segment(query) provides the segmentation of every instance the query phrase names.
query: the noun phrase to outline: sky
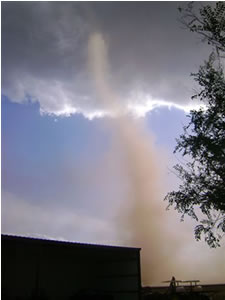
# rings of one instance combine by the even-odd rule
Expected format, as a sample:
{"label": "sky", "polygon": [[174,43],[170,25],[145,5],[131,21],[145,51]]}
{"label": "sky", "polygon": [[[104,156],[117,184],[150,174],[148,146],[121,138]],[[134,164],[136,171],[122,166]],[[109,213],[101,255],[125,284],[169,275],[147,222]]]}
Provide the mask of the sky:
{"label": "sky", "polygon": [[2,101],[1,105],[2,147],[2,233],[100,244],[142,247],[142,276],[144,284],[157,284],[174,276],[184,279],[198,279],[204,282],[225,282],[225,255],[223,249],[211,249],[203,242],[195,242],[193,234],[194,222],[187,217],[181,224],[179,215],[172,210],[166,211],[167,204],[163,200],[167,192],[177,188],[179,184],[178,178],[169,170],[182,157],[173,154],[177,138],[182,132],[182,128],[188,121],[187,116],[189,109],[200,104],[190,98],[198,88],[190,74],[197,71],[200,64],[208,57],[210,50],[196,35],[185,30],[179,21],[178,6],[184,6],[186,2],[4,2],[2,6]]}

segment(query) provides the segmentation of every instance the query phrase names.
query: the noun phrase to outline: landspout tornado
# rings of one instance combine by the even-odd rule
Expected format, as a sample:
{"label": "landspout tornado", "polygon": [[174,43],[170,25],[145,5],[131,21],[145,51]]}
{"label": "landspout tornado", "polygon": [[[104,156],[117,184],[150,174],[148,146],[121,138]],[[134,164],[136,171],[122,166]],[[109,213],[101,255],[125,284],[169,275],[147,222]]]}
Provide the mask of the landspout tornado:
{"label": "landspout tornado", "polygon": [[166,214],[162,199],[163,199],[162,193],[163,177],[160,163],[162,159],[154,145],[153,139],[145,132],[144,128],[138,121],[124,113],[117,94],[110,85],[108,78],[110,71],[107,56],[107,48],[105,42],[101,33],[97,32],[90,35],[88,47],[89,59],[89,64],[98,97],[105,108],[117,116],[108,120],[115,132],[115,151],[120,151],[123,158],[122,165],[125,170],[129,187],[128,197],[129,199],[129,207],[120,211],[120,225],[128,231],[129,237],[125,244],[142,248],[141,254],[142,278],[143,283],[150,284],[171,276],[173,261],[167,257],[173,257],[177,246],[172,244],[168,239],[167,234]]}

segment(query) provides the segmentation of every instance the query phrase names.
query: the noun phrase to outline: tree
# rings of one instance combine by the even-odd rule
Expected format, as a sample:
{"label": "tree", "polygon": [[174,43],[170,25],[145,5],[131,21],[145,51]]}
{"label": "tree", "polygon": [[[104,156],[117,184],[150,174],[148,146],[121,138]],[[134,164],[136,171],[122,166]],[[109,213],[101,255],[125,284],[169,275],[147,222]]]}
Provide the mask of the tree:
{"label": "tree", "polygon": [[179,8],[182,23],[191,31],[197,33],[203,37],[203,41],[212,46],[212,52],[208,60],[201,66],[197,74],[191,74],[198,83],[200,87],[199,92],[191,98],[194,99],[199,99],[204,106],[197,110],[192,110],[189,115],[189,124],[183,128],[184,132],[177,140],[177,144],[174,152],[181,152],[183,156],[188,156],[188,161],[184,165],[178,164],[174,166],[176,173],[181,180],[179,190],[168,193],[164,199],[169,202],[168,207],[173,206],[178,212],[182,214],[181,219],[182,221],[185,215],[189,215],[199,222],[195,229],[195,238],[200,241],[202,234],[210,247],[215,247],[220,246],[220,242],[225,233],[225,81],[223,67],[223,62],[225,50],[225,2],[217,2],[213,7],[209,5],[203,6],[195,13],[193,1],[184,8]]}

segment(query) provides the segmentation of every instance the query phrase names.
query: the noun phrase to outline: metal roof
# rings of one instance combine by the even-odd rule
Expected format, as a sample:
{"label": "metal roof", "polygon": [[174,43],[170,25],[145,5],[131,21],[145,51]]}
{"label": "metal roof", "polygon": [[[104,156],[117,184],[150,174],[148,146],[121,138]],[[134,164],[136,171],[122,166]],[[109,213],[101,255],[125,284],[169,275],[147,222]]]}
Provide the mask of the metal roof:
{"label": "metal roof", "polygon": [[2,240],[14,240],[35,243],[53,245],[62,245],[75,247],[96,248],[106,249],[110,250],[131,251],[140,251],[141,249],[142,248],[133,247],[121,246],[105,245],[95,244],[83,243],[72,241],[59,240],[40,238],[13,235],[1,234]]}

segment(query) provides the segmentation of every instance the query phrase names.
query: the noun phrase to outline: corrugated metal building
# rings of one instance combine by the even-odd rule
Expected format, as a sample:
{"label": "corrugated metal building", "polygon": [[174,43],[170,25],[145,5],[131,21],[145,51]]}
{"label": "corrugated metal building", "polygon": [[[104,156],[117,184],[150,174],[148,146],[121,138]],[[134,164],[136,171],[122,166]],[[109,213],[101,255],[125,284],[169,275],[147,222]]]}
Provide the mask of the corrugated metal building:
{"label": "corrugated metal building", "polygon": [[2,235],[2,293],[3,299],[94,299],[135,300],[140,299],[141,287],[140,262],[140,248],[117,247],[66,242]]}

